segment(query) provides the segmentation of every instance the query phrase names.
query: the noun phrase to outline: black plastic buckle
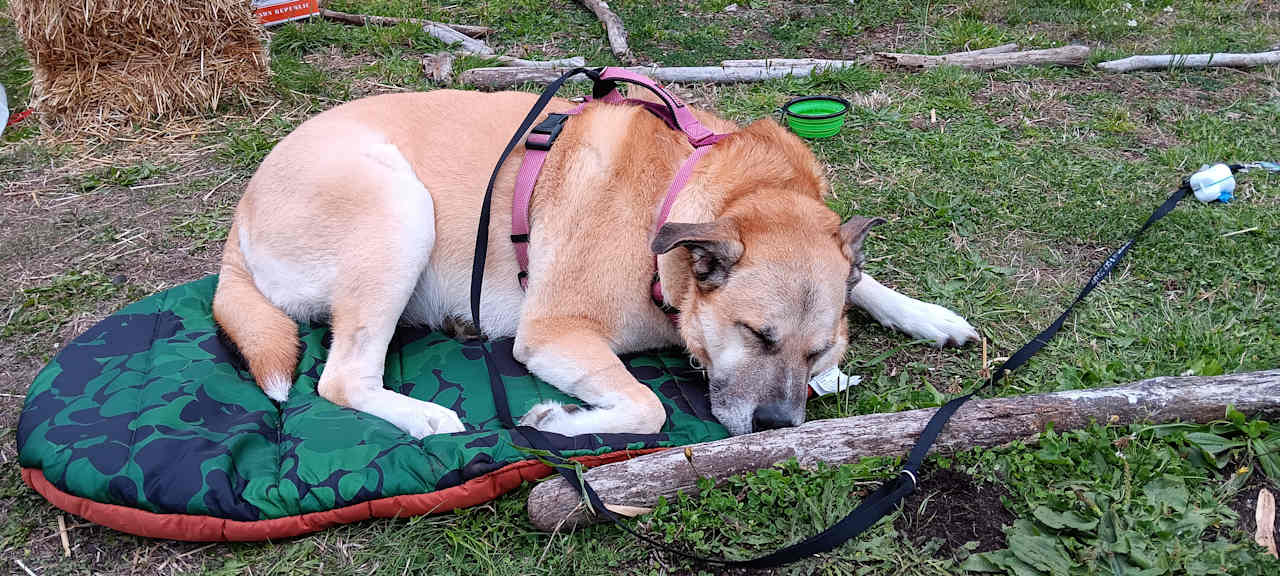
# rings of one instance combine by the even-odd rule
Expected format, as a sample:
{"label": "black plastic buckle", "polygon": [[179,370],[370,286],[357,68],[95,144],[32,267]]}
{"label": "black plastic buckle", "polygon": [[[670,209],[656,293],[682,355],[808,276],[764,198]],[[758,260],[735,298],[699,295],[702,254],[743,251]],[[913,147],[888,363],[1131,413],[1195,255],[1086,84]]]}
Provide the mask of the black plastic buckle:
{"label": "black plastic buckle", "polygon": [[567,114],[551,113],[541,122],[532,128],[530,136],[535,134],[544,135],[547,137],[545,142],[535,142],[526,137],[525,148],[535,150],[548,151],[562,130],[565,122],[569,117]]}

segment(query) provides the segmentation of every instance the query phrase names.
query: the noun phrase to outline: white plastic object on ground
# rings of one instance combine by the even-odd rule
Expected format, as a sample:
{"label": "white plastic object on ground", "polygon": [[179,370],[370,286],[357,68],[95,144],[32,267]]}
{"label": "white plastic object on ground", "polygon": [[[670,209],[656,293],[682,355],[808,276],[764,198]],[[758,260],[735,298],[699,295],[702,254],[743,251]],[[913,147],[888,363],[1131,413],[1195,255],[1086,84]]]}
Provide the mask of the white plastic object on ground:
{"label": "white plastic object on ground", "polygon": [[821,396],[838,392],[858,384],[861,380],[861,376],[851,376],[844,373],[837,367],[834,367],[824,372],[813,377],[809,382],[809,386],[817,396]]}
{"label": "white plastic object on ground", "polygon": [[1189,182],[1196,198],[1200,201],[1206,203],[1216,201],[1228,202],[1232,199],[1236,182],[1231,170],[1226,164],[1220,163],[1205,167],[1191,176]]}

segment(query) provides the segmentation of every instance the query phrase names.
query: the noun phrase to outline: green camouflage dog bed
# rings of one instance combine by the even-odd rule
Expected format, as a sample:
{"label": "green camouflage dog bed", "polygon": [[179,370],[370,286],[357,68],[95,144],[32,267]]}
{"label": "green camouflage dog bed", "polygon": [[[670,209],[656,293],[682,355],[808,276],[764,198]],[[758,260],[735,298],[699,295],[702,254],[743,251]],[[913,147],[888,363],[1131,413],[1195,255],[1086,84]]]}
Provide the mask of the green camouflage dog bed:
{"label": "green camouflage dog bed", "polygon": [[[324,325],[301,325],[302,355],[288,402],[278,405],[261,392],[237,356],[221,338],[210,312],[216,277],[210,277],[148,297],[103,320],[65,347],[32,383],[18,426],[18,444],[24,480],[54,505],[99,524],[138,535],[186,540],[255,540],[293,536],[367,518],[425,514],[478,504],[552,471],[533,457],[522,434],[501,425],[489,383],[489,369],[498,370],[507,387],[511,412],[518,415],[544,399],[570,400],[533,376],[512,358],[511,341],[460,341],[437,332],[404,328],[398,332],[387,353],[386,387],[454,409],[468,428],[465,432],[414,439],[383,420],[332,404],[316,395],[315,386],[326,359],[329,331]],[[704,379],[676,351],[623,357],[630,371],[659,394],[668,412],[667,424],[659,435],[604,434],[569,437],[547,434],[557,449],[589,466],[667,447],[722,438],[728,434],[711,416]],[[493,365],[488,364],[481,346],[488,347]]]}

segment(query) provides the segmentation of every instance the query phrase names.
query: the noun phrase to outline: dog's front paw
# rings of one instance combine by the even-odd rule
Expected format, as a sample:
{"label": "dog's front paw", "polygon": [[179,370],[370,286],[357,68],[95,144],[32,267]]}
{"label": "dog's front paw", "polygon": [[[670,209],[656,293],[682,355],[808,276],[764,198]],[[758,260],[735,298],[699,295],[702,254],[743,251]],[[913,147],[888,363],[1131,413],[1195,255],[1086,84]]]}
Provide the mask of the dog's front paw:
{"label": "dog's front paw", "polygon": [[902,322],[901,330],[915,338],[930,340],[936,347],[953,346],[962,346],[969,342],[978,340],[979,336],[976,330],[960,316],[947,308],[933,304],[920,302]]}
{"label": "dog's front paw", "polygon": [[439,405],[427,402],[421,402],[414,419],[405,431],[416,438],[420,439],[430,435],[452,433],[465,431],[465,427],[458,416],[454,411]]}
{"label": "dog's front paw", "polygon": [[519,426],[527,426],[546,431],[556,431],[559,427],[555,425],[562,422],[568,415],[580,411],[582,407],[571,404],[563,404],[553,401],[547,401],[538,404],[531,408],[520,420]]}

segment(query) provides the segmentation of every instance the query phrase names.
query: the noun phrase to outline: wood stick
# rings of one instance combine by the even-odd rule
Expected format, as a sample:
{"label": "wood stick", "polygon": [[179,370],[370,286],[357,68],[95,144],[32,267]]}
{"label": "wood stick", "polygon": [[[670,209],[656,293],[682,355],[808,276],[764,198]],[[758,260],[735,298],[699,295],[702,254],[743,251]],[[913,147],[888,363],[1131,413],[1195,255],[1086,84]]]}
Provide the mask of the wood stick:
{"label": "wood stick", "polygon": [[1255,542],[1266,549],[1268,553],[1274,557],[1280,558],[1277,548],[1275,529],[1276,512],[1274,496],[1265,488],[1261,488],[1258,495],[1255,511]]}
{"label": "wood stick", "polygon": [[64,553],[64,557],[68,558],[72,555],[67,528],[63,515],[60,514],[57,518],[60,538]]}
{"label": "wood stick", "polygon": [[497,57],[498,61],[505,66],[537,68],[570,69],[576,67],[584,67],[586,64],[585,58],[580,56],[559,59],[545,60],[527,60],[504,55]]}
{"label": "wood stick", "polygon": [[1269,52],[1251,53],[1229,53],[1170,55],[1139,55],[1100,63],[1096,66],[1103,71],[1120,73],[1144,70],[1161,70],[1175,68],[1199,68],[1218,67],[1247,68],[1280,63],[1280,48]]}
{"label": "wood stick", "polygon": [[15,558],[14,561],[28,576],[38,576],[30,569],[19,559]]}
{"label": "wood stick", "polygon": [[[659,82],[668,83],[691,82],[725,83],[748,82],[791,76],[807,76],[815,70],[814,66],[725,67],[718,66],[700,67],[649,67],[639,66],[626,69],[643,74]],[[568,68],[541,68],[519,67],[499,68],[472,68],[460,74],[460,80],[464,83],[486,88],[506,88],[526,83],[546,84],[560,77]],[[586,77],[577,77],[572,81],[585,81]]]}
{"label": "wood stick", "polygon": [[492,33],[492,29],[488,27],[435,22],[427,20],[414,18],[403,18],[356,14],[348,13],[321,8],[320,15],[325,19],[358,25],[394,26],[406,22],[421,26],[429,23],[442,25],[472,37],[478,38],[486,36]]}
{"label": "wood stick", "polygon": [[[1058,432],[1082,428],[1095,421],[1121,425],[1144,421],[1165,422],[1176,420],[1201,423],[1223,418],[1228,404],[1247,414],[1270,416],[1280,414],[1280,370],[1207,377],[1160,377],[1116,387],[1003,398],[975,399],[964,405],[945,427],[933,450],[945,453],[981,446],[995,446],[1018,440],[1034,441],[1050,422]],[[855,462],[870,456],[902,456],[913,446],[935,408],[809,422],[798,427],[775,430],[689,446],[697,472],[685,461],[684,450],[667,450],[588,470],[584,476],[606,503],[634,507],[653,507],[660,497],[672,498],[679,492],[696,495],[698,475],[709,476],[719,482],[731,476],[755,471],[794,458],[805,468],[824,461],[832,464]],[[559,477],[536,485],[528,498],[529,517],[537,528],[548,531],[562,521],[567,528],[597,521],[584,510],[574,512],[581,499],[580,491]]]}
{"label": "wood stick", "polygon": [[[447,84],[453,79],[453,65],[455,58],[453,54],[448,52],[441,52],[424,57],[421,61],[424,73],[434,84]],[[579,56],[575,57],[542,61],[527,60],[508,56],[498,56],[497,61],[504,66],[539,68],[553,68],[564,69],[585,66],[585,59]]]}
{"label": "wood stick", "polygon": [[1017,51],[1018,47],[1018,43],[1008,43],[992,47],[958,52],[949,54],[948,56],[956,56],[967,55],[972,56],[976,55],[1008,53]]}
{"label": "wood stick", "polygon": [[725,60],[720,63],[721,67],[730,68],[776,67],[802,67],[837,68],[869,64],[873,59],[868,58],[849,60],[840,60],[809,58],[767,58],[763,59]]}
{"label": "wood stick", "polygon": [[[776,58],[733,60],[726,60],[721,62],[721,66],[728,67],[786,66],[816,66],[826,68],[841,68],[870,63],[874,59],[870,57],[848,60],[808,58]],[[970,56],[1013,52],[1017,50],[1019,44],[1009,43],[998,46],[982,49],[960,52],[945,55],[942,57]]]}
{"label": "wood stick", "polygon": [[988,70],[1007,67],[1053,64],[1067,66],[1079,66],[1084,64],[1090,52],[1090,47],[1074,45],[1050,49],[994,53],[959,53],[944,55],[931,55],[877,52],[875,57],[899,66],[919,68],[930,68],[942,65],[953,65],[976,70]]}
{"label": "wood stick", "polygon": [[453,67],[454,55],[449,52],[440,52],[424,57],[421,61],[424,74],[431,82],[438,84],[446,84],[452,80],[453,76]]}
{"label": "wood stick", "polygon": [[607,37],[613,54],[624,63],[630,63],[634,60],[630,52],[627,39],[627,33],[620,17],[612,11],[604,0],[579,0],[583,5],[592,11],[605,27]]}
{"label": "wood stick", "polygon": [[449,45],[460,44],[463,52],[480,55],[493,55],[495,51],[483,41],[474,39],[443,24],[432,22],[425,22],[422,29],[428,34],[444,42]]}

